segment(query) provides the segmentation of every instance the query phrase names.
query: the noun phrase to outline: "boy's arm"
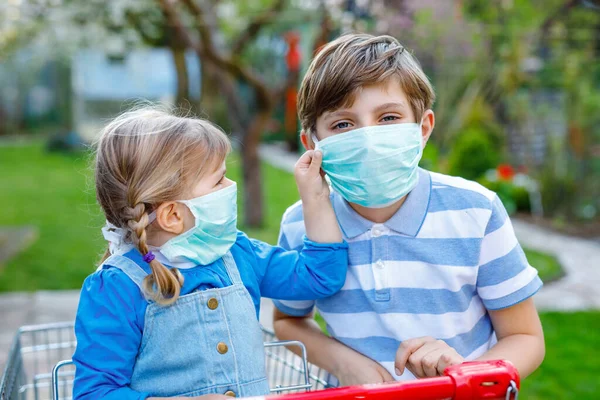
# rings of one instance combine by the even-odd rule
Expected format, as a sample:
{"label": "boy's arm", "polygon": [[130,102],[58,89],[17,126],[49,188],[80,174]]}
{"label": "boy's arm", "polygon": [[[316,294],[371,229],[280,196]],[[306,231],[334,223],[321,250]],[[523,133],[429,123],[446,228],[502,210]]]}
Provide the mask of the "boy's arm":
{"label": "boy's arm", "polygon": [[[539,367],[544,357],[545,349],[542,327],[533,300],[529,298],[523,302],[502,310],[488,310],[499,342],[477,360],[481,361],[502,359],[512,362],[519,372],[521,378],[525,378]],[[465,359],[442,340],[437,340],[430,337],[422,337],[403,341],[396,355],[397,374],[401,375],[405,368],[409,370],[418,378],[432,377],[441,375],[447,367],[462,363]]]}
{"label": "boy's arm", "polygon": [[[273,323],[275,333],[280,340],[299,340],[306,346],[308,359],[312,363],[326,370],[335,376],[339,380],[341,385],[347,385],[393,381],[392,377],[381,365],[322,333],[319,327],[313,319],[312,303],[308,309],[302,311],[306,315],[300,316],[292,316],[274,308]],[[313,157],[313,152],[307,152],[298,162],[295,172],[298,188],[302,198],[303,219],[307,237],[316,242],[333,240],[342,241],[342,236],[329,197],[329,189],[320,172],[320,167],[322,156],[320,152]],[[278,244],[286,249],[299,249],[301,242],[299,233],[289,236],[285,229],[286,223],[285,215]],[[294,346],[289,349],[299,354],[298,348]],[[311,192],[317,196],[308,197]],[[347,253],[345,265],[347,268]],[[308,173],[308,186],[306,186]]]}
{"label": "boy's arm", "polygon": [[[503,359],[511,361],[517,368],[523,379],[540,365],[545,353],[543,334],[540,320],[531,297],[543,286],[536,270],[529,265],[525,255],[516,237],[507,213],[497,195],[492,202],[492,210],[481,245],[477,281],[477,292],[488,312],[498,340],[497,344],[478,360]],[[442,373],[446,366],[462,363],[463,357],[443,341],[430,338],[417,338],[402,342],[396,357],[396,368],[403,372],[405,367],[419,377],[434,376]]]}
{"label": "boy's arm", "polygon": [[[275,308],[274,313],[274,329],[277,337],[282,340],[298,340],[306,345],[308,361],[326,370],[335,376],[340,382],[341,386],[375,383],[394,381],[393,377],[381,365],[348,347],[338,341],[323,334],[318,325],[313,319],[313,313],[300,317],[296,317],[286,314]],[[289,349],[299,354],[299,349],[292,347]]]}
{"label": "boy's arm", "polygon": [[545,342],[541,323],[532,298],[530,298],[522,302],[506,309],[496,310],[490,310],[489,312],[498,340],[497,344],[477,360],[505,359],[512,362],[518,370],[523,379],[537,369],[543,360],[545,353]]}
{"label": "boy's arm", "polygon": [[531,297],[541,288],[542,284],[535,269],[529,265],[524,252],[518,242],[509,217],[500,199],[496,196],[492,204],[492,211],[481,246],[477,283],[477,291],[489,313],[498,341],[499,342],[480,359],[507,359],[515,365],[523,378],[532,373],[542,362],[545,352],[543,332],[537,311]]}

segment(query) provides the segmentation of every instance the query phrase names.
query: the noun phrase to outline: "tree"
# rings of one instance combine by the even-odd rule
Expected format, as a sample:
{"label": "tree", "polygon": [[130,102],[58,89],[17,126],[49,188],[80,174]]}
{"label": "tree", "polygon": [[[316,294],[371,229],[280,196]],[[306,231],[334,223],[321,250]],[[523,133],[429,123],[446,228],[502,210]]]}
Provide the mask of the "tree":
{"label": "tree", "polygon": [[[245,225],[256,227],[261,225],[263,220],[263,206],[260,164],[258,148],[262,134],[267,128],[276,105],[276,99],[281,97],[283,89],[271,87],[262,76],[242,61],[241,55],[256,38],[264,27],[274,21],[284,8],[286,0],[274,0],[269,8],[253,17],[235,40],[224,43],[218,24],[218,18],[213,7],[205,2],[190,0],[157,0],[166,18],[189,48],[193,49],[205,64],[209,65],[220,84],[220,90],[227,100],[228,106],[237,111],[228,115],[240,131],[244,189]],[[233,82],[239,82],[249,87],[251,91],[251,107],[245,103],[239,91],[235,89]],[[184,9],[193,22],[191,26],[186,24],[183,15]]]}
{"label": "tree", "polygon": [[155,7],[153,2],[149,0],[146,7],[133,9],[125,9],[123,12],[125,17],[120,27],[124,28],[128,25],[134,28],[146,46],[156,48],[168,48],[171,53],[177,77],[177,83],[175,103],[178,107],[187,108],[192,105],[189,82],[190,80],[185,55],[187,48],[183,42],[179,40],[176,33],[172,27],[168,25],[166,20],[160,11]]}

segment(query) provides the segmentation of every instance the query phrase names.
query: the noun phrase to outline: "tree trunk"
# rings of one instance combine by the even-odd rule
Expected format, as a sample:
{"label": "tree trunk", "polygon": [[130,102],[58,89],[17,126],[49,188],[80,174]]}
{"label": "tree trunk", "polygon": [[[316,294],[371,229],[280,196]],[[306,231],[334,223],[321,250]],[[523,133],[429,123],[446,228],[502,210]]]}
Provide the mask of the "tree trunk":
{"label": "tree trunk", "polygon": [[201,54],[197,54],[200,61],[201,79],[201,90],[200,103],[204,112],[210,115],[214,112],[215,95],[219,90],[219,84],[220,78],[217,74],[215,66],[201,57]]}
{"label": "tree trunk", "polygon": [[176,71],[177,79],[177,89],[175,103],[178,107],[187,108],[191,107],[189,88],[189,76],[185,56],[185,48],[178,46],[171,46],[171,51]]}
{"label": "tree trunk", "polygon": [[241,97],[239,88],[236,81],[230,75],[222,74],[217,74],[218,78],[213,78],[214,80],[219,82],[220,86],[219,85],[220,92],[224,97],[227,109],[225,113],[225,117],[231,125],[232,136],[238,140],[241,140],[244,136],[250,124],[248,116],[248,108],[244,103],[243,98]]}
{"label": "tree trunk", "polygon": [[59,109],[59,118],[61,126],[65,129],[65,133],[71,132],[75,129],[74,118],[73,96],[72,77],[72,69],[71,64],[67,62],[63,63],[58,62],[57,65],[57,81],[56,79],[57,87],[57,102]]}
{"label": "tree trunk", "polygon": [[262,186],[260,168],[260,160],[257,147],[251,147],[243,146],[242,151],[243,176],[244,188],[244,212],[245,218],[244,222],[245,226],[255,228],[262,227],[263,221],[263,205]]}
{"label": "tree trunk", "polygon": [[264,212],[262,190],[262,184],[259,153],[258,148],[261,136],[270,120],[273,110],[273,106],[269,105],[268,107],[258,110],[243,138],[242,145],[242,157],[244,188],[244,199],[245,221],[246,226],[255,228],[263,226],[263,216]]}
{"label": "tree trunk", "polygon": [[0,136],[5,135],[7,132],[7,114],[4,110],[3,106],[0,103]]}

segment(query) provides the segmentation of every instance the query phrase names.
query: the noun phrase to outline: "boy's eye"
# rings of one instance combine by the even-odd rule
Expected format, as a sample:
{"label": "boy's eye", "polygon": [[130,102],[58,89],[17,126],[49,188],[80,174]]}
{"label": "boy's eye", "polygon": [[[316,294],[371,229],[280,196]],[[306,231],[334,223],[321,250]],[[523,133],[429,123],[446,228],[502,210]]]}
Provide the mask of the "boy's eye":
{"label": "boy's eye", "polygon": [[382,119],[383,122],[388,122],[398,120],[399,118],[398,116],[390,115],[386,116],[385,115]]}
{"label": "boy's eye", "polygon": [[348,122],[341,122],[335,125],[334,125],[333,129],[345,129],[350,127],[350,123]]}

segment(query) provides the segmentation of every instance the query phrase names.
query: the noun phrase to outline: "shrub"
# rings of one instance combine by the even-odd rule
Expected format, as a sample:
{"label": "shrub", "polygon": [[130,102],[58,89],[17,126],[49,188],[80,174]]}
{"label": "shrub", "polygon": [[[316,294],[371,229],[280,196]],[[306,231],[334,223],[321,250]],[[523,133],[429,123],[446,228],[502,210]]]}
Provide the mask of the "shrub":
{"label": "shrub", "polygon": [[456,175],[471,180],[475,180],[484,175],[486,171],[495,168],[499,160],[499,151],[489,136],[483,130],[475,128],[469,128],[458,136],[451,150],[449,158],[449,174]]}

